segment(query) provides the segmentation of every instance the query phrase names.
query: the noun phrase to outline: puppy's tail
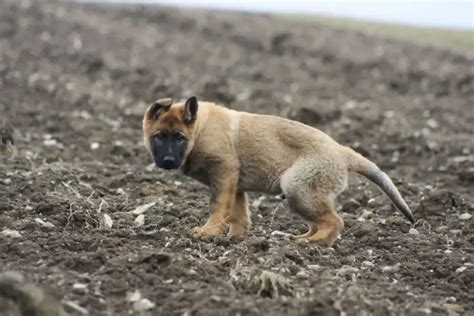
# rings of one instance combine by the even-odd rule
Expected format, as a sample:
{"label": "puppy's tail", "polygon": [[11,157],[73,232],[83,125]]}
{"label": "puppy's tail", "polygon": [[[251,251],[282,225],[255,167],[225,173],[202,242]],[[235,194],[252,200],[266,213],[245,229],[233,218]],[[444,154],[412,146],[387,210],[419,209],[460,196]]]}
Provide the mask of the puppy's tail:
{"label": "puppy's tail", "polygon": [[409,207],[404,200],[390,178],[372,162],[350,148],[344,147],[348,154],[348,164],[349,170],[360,174],[364,176],[381,188],[384,191],[394,204],[412,224],[415,222],[413,215]]}

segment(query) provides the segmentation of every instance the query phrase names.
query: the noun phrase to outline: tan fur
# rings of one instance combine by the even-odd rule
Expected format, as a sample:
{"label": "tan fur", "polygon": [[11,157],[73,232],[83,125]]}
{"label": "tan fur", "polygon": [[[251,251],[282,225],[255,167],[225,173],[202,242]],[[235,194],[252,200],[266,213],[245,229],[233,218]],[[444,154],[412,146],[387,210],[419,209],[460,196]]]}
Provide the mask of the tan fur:
{"label": "tan fur", "polygon": [[[211,190],[210,217],[204,226],[196,228],[191,232],[194,237],[215,236],[223,233],[226,223],[230,224],[229,236],[244,235],[250,227],[247,202],[245,192],[252,191],[285,195],[291,209],[303,217],[308,222],[309,232],[295,238],[311,241],[321,245],[331,246],[344,227],[342,219],[336,212],[334,198],[346,188],[349,170],[365,174],[369,168],[374,173],[373,164],[347,147],[341,145],[319,130],[294,121],[272,116],[233,111],[209,102],[200,102],[196,122],[191,126],[186,126],[180,120],[184,107],[183,103],[175,104],[156,121],[150,121],[145,113],[144,126],[144,134],[145,140],[164,124],[174,124],[183,128],[190,141],[186,153],[186,160],[181,168],[184,173],[209,186]],[[390,196],[398,207],[402,200],[392,182],[386,189],[394,194]]]}

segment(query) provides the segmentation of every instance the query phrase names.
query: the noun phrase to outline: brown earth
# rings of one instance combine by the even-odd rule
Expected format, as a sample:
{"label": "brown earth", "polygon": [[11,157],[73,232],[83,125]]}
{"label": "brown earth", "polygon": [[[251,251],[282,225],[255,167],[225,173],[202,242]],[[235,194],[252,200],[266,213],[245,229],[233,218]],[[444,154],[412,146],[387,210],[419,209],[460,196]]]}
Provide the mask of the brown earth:
{"label": "brown earth", "polygon": [[[474,159],[474,58],[454,52],[367,36],[360,33],[283,20],[266,15],[182,10],[157,7],[131,7],[60,4],[51,2],[4,0],[0,4],[0,271],[15,270],[62,299],[67,311],[74,315],[130,315],[355,315],[422,314],[449,315],[474,313],[473,221]],[[147,168],[151,162],[141,142],[141,117],[146,105],[158,97],[186,98],[192,95],[220,103],[231,108],[290,117],[315,126],[369,157],[392,176],[418,220],[413,230],[375,186],[355,176],[348,190],[338,200],[347,227],[333,248],[326,249],[293,242],[284,233],[304,232],[304,224],[274,197],[252,194],[252,231],[246,239],[216,238],[207,242],[188,239],[188,230],[206,221],[208,189],[180,174]],[[148,312],[138,312],[129,295],[137,290],[154,305]],[[145,212],[145,225],[135,228],[133,209],[151,202],[156,203]],[[109,215],[114,225],[109,228],[103,214]]]}

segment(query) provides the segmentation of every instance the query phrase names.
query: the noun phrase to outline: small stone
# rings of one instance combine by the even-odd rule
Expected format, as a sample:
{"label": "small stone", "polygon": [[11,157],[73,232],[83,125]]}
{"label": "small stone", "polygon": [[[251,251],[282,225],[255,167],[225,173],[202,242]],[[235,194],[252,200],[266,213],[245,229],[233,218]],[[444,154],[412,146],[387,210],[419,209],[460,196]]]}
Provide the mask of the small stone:
{"label": "small stone", "polygon": [[111,217],[107,214],[103,214],[103,225],[108,228],[112,228],[113,224],[113,221]]}
{"label": "small stone", "polygon": [[472,215],[468,213],[464,213],[460,215],[459,218],[461,220],[468,220],[472,218]]}
{"label": "small stone", "polygon": [[426,121],[426,125],[431,128],[434,129],[438,128],[439,125],[438,122],[433,119],[429,119]]}
{"label": "small stone", "polygon": [[127,296],[127,300],[130,302],[135,302],[139,301],[142,297],[140,292],[139,290],[135,290],[133,293],[129,293]]}
{"label": "small stone", "polygon": [[149,310],[155,307],[156,305],[152,302],[149,300],[145,298],[143,298],[133,304],[133,309],[134,307],[135,311],[141,312]]}
{"label": "small stone", "polygon": [[0,182],[5,185],[9,185],[12,184],[12,180],[10,178],[6,178],[4,179],[0,179]]}
{"label": "small stone", "polygon": [[355,273],[359,271],[359,269],[358,268],[346,265],[345,265],[340,268],[336,270],[338,274],[342,274],[342,275],[350,273]]}
{"label": "small stone", "polygon": [[132,212],[134,215],[138,215],[142,214],[148,210],[149,208],[153,207],[156,203],[157,202],[152,202],[147,204],[141,205],[134,209]]}
{"label": "small stone", "polygon": [[152,164],[147,165],[145,169],[150,172],[154,170],[155,168],[155,163],[150,163]]}
{"label": "small stone", "polygon": [[400,269],[400,264],[398,263],[392,266],[384,266],[382,269],[383,272],[398,272]]}
{"label": "small stone", "polygon": [[410,228],[409,233],[410,234],[417,236],[421,234],[419,232],[418,230],[414,228]]}
{"label": "small stone", "polygon": [[276,230],[271,233],[271,236],[285,237],[289,237],[293,236],[291,234]]}
{"label": "small stone", "polygon": [[301,279],[305,279],[308,278],[308,273],[306,271],[302,270],[300,271],[296,274],[296,278],[297,277]]}
{"label": "small stone", "polygon": [[321,270],[321,266],[317,264],[314,264],[306,266],[309,267],[307,268],[314,271],[318,271]]}
{"label": "small stone", "polygon": [[465,311],[463,307],[460,305],[456,304],[444,303],[443,306],[447,309],[456,312],[463,312]]}
{"label": "small stone", "polygon": [[58,145],[58,141],[55,139],[45,139],[43,142],[44,145],[47,146],[54,146]]}
{"label": "small stone", "polygon": [[2,235],[6,237],[15,238],[21,238],[22,236],[17,230],[5,229],[3,230],[2,231]]}
{"label": "small stone", "polygon": [[46,222],[39,218],[35,218],[34,221],[39,225],[45,228],[54,228],[55,226],[55,225],[49,222]]}
{"label": "small stone", "polygon": [[464,267],[459,267],[458,270],[457,268],[455,272],[457,273],[461,273],[465,271],[467,268],[468,267],[462,266]]}
{"label": "small stone", "polygon": [[342,207],[342,210],[345,212],[349,213],[353,213],[360,207],[360,203],[356,200],[354,199],[350,199],[350,200],[344,203]]}
{"label": "small stone", "polygon": [[373,267],[374,265],[374,263],[370,261],[363,261],[362,264],[369,267]]}
{"label": "small stone", "polygon": [[72,287],[73,288],[73,292],[80,294],[85,294],[87,291],[88,284],[82,283],[74,283]]}
{"label": "small stone", "polygon": [[135,227],[140,227],[144,225],[145,221],[145,216],[142,214],[139,215],[135,218],[134,223]]}
{"label": "small stone", "polygon": [[95,142],[90,144],[90,148],[91,150],[95,150],[99,149],[100,145],[100,143]]}

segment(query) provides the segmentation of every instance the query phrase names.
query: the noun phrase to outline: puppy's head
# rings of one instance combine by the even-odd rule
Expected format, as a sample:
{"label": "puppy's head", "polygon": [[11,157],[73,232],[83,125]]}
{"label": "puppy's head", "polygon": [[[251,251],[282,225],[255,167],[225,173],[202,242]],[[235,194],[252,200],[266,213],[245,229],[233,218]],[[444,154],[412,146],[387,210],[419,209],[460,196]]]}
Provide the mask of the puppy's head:
{"label": "puppy's head", "polygon": [[197,118],[198,104],[196,97],[191,97],[184,103],[173,104],[173,100],[170,98],[158,100],[150,106],[145,113],[143,122],[144,140],[145,145],[151,154],[157,166],[164,169],[177,169],[183,165],[194,144],[194,137],[195,123]]}

